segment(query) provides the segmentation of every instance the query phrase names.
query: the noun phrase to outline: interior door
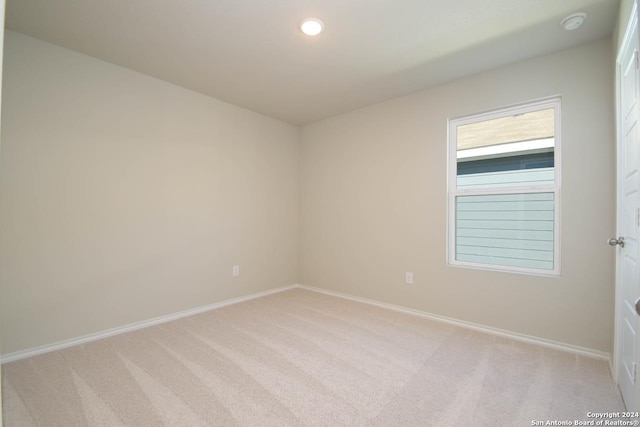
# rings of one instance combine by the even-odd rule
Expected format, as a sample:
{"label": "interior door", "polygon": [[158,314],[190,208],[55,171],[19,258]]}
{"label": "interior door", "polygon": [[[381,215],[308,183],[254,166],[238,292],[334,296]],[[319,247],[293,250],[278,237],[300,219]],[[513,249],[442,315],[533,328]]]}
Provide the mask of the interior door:
{"label": "interior door", "polygon": [[640,158],[638,131],[638,119],[639,73],[637,11],[635,5],[619,54],[617,64],[618,71],[619,97],[618,121],[619,125],[618,160],[618,220],[617,229],[621,237],[610,239],[609,243],[618,246],[617,252],[616,333],[617,338],[616,355],[617,378],[627,409],[631,411],[640,410],[638,399],[640,395],[636,379],[636,372],[638,360],[638,326],[640,317],[636,311],[636,302],[640,296],[639,276],[639,249],[638,245],[640,224],[639,196],[640,172],[639,168]]}

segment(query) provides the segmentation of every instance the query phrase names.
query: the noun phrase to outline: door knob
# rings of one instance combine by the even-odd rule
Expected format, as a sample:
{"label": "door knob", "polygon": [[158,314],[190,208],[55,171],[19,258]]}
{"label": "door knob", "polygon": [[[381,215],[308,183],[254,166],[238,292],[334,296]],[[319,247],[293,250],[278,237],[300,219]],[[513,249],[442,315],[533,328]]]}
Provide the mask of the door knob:
{"label": "door knob", "polygon": [[636,299],[635,305],[635,309],[637,314],[640,315],[640,299],[639,297],[637,301]]}
{"label": "door knob", "polygon": [[624,237],[619,237],[616,239],[617,238],[612,238],[608,239],[608,243],[610,246],[614,246],[619,245],[620,247],[624,247]]}

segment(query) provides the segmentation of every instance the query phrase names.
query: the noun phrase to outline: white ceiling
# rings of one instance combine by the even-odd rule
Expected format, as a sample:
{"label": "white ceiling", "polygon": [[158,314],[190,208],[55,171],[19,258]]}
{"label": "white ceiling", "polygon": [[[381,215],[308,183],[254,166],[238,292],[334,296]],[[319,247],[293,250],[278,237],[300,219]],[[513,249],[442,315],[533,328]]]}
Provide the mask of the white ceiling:
{"label": "white ceiling", "polygon": [[[294,124],[303,124],[498,66],[604,37],[611,33],[619,5],[619,0],[7,0],[6,28],[75,50]],[[299,21],[312,15],[325,21],[325,32],[314,38],[302,34],[297,27]],[[559,24],[565,15],[580,11],[589,14],[585,24],[574,32],[564,31]]]}

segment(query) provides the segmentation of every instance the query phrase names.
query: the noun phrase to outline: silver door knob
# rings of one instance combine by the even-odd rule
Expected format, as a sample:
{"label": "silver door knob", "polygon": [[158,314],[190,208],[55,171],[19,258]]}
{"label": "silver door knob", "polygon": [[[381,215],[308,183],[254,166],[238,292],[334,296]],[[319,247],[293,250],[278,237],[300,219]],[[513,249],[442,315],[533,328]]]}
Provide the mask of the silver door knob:
{"label": "silver door knob", "polygon": [[608,239],[608,243],[610,246],[614,246],[619,245],[620,247],[624,247],[624,237],[619,237],[616,239],[617,238],[612,238]]}

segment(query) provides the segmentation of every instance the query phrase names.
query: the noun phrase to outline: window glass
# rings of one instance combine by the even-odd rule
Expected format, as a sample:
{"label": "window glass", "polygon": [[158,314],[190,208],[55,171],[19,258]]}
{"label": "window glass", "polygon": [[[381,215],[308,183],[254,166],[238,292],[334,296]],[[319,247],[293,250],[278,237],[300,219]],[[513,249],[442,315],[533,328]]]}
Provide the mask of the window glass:
{"label": "window glass", "polygon": [[559,119],[560,99],[554,99],[481,114],[450,120],[449,209],[449,263],[456,265],[547,274],[559,274],[559,210]]}
{"label": "window glass", "polygon": [[457,126],[456,154],[457,164],[457,188],[519,187],[527,185],[537,185],[554,184],[554,109],[545,109]]}
{"label": "window glass", "polygon": [[456,197],[456,259],[469,262],[550,270],[554,270],[554,193],[528,193],[516,194],[461,196]]}

